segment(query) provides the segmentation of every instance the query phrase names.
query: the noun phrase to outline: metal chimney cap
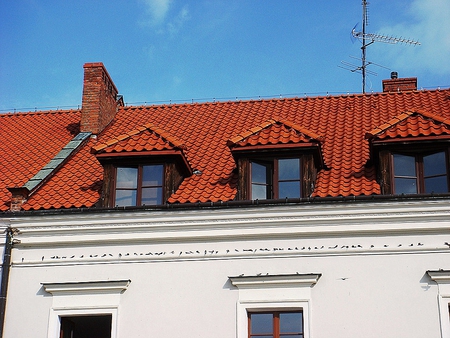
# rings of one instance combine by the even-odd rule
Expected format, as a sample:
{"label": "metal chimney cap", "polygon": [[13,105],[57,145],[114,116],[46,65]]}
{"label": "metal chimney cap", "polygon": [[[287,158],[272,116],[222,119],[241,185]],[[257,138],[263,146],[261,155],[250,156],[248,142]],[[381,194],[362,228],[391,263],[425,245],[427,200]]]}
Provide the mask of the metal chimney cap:
{"label": "metal chimney cap", "polygon": [[391,71],[391,79],[397,79],[398,77],[398,72],[393,71],[392,73]]}

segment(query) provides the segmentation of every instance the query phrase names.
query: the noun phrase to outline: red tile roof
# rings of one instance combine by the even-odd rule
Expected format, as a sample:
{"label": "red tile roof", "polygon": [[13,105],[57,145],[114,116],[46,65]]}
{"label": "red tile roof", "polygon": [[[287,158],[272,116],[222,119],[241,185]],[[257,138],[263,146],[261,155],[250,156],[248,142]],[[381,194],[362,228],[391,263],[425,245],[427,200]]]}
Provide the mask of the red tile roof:
{"label": "red tile roof", "polygon": [[[376,180],[376,169],[367,164],[370,158],[369,141],[366,137],[406,137],[420,135],[449,135],[450,89],[440,90],[418,91],[304,98],[291,98],[264,100],[126,107],[120,107],[114,119],[96,139],[92,138],[55,173],[44,185],[34,192],[23,206],[25,210],[57,208],[94,207],[101,196],[101,188],[103,177],[102,168],[93,152],[113,152],[167,149],[182,149],[191,169],[199,169],[203,174],[188,176],[169,200],[170,203],[221,201],[233,200],[236,194],[237,180],[234,161],[229,145],[258,144],[316,141],[320,143],[325,167],[318,174],[314,196],[343,196],[380,194],[380,188]],[[78,133],[81,116],[80,111],[51,111],[0,115],[0,176],[0,210],[8,211],[11,195],[7,188],[22,186],[34,175]]]}
{"label": "red tile roof", "polygon": [[241,147],[259,145],[291,144],[298,144],[304,142],[319,141],[323,139],[323,138],[310,131],[307,130],[289,121],[285,121],[268,120],[261,124],[241,133],[241,134],[231,139],[227,142],[228,146],[233,147]]}
{"label": "red tile roof", "polygon": [[384,124],[367,133],[366,138],[370,139],[374,138],[378,140],[388,139],[423,136],[439,136],[443,135],[450,136],[450,119],[443,118],[438,115],[424,111],[419,112],[407,112],[403,113]]}

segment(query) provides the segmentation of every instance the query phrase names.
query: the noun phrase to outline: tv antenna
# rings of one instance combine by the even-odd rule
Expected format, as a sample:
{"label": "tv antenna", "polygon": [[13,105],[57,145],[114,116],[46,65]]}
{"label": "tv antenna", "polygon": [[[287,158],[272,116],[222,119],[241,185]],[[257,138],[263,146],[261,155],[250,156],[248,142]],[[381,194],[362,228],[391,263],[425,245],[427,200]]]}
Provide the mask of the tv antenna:
{"label": "tv antenna", "polygon": [[[357,31],[355,26],[352,30],[352,37],[359,39],[362,43],[361,52],[361,66],[357,67],[348,62],[342,61],[340,62],[346,67],[341,67],[353,72],[357,72],[362,74],[362,92],[365,93],[366,81],[366,75],[369,74],[373,75],[377,75],[377,74],[367,69],[368,66],[372,64],[388,69],[389,68],[367,61],[366,58],[366,51],[367,47],[375,42],[380,42],[393,44],[402,43],[415,46],[420,45],[420,42],[413,40],[400,37],[400,38],[395,37],[381,34],[367,33],[366,28],[368,25],[368,4],[369,4],[366,0],[362,0],[362,31]],[[353,67],[355,68],[348,68]]]}

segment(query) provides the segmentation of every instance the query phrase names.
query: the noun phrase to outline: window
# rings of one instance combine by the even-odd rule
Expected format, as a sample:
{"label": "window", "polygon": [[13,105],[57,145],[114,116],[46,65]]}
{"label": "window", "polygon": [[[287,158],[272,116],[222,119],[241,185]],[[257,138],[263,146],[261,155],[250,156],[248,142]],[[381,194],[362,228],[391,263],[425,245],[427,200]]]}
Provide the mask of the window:
{"label": "window", "polygon": [[277,152],[271,151],[240,152],[236,151],[233,155],[235,156],[237,162],[238,184],[238,192],[237,199],[244,200],[259,200],[272,199],[301,198],[310,196],[314,191],[318,168],[323,167],[320,158],[314,150],[308,149],[281,149]]}
{"label": "window", "polygon": [[42,283],[43,289],[48,293],[52,295],[52,304],[50,310],[47,338],[117,338],[117,322],[118,310],[121,298],[131,282],[130,280],[112,280],[81,282],[70,282]]}
{"label": "window", "polygon": [[294,312],[278,312],[256,313],[248,313],[248,318],[249,338],[270,338],[268,337],[277,338],[286,338],[290,337],[297,338],[303,338],[303,313],[299,310]]}
{"label": "window", "polygon": [[393,169],[393,190],[395,194],[439,193],[445,193],[449,192],[448,172],[447,164],[448,162],[445,150],[439,152],[419,154],[395,153],[392,155]]}
{"label": "window", "polygon": [[318,281],[321,275],[317,273],[296,274],[250,276],[242,275],[234,277],[229,277],[231,282],[239,291],[237,307],[237,338],[311,338],[310,316],[311,289]]}
{"label": "window", "polygon": [[164,173],[164,166],[161,164],[154,164],[150,165],[142,165],[131,167],[116,167],[115,206],[129,206],[152,205],[158,205],[162,204]]}
{"label": "window", "polygon": [[112,315],[85,315],[81,316],[68,316],[60,317],[60,338],[111,338]]}
{"label": "window", "polygon": [[250,161],[251,171],[251,200],[261,199],[282,198],[298,198],[302,196],[301,191],[301,165],[300,158],[286,158],[282,159],[274,159],[271,161]]}
{"label": "window", "polygon": [[437,284],[438,302],[440,322],[441,328],[441,338],[450,337],[450,270],[428,270],[427,273],[431,279]]}

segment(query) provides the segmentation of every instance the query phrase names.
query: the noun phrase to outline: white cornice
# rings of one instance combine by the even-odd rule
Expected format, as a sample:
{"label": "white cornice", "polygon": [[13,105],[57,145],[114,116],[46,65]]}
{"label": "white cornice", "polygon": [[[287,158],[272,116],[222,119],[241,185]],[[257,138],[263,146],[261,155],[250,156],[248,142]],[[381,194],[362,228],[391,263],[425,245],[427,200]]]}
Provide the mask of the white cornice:
{"label": "white cornice", "polygon": [[229,277],[232,284],[240,289],[246,289],[253,288],[251,289],[262,288],[269,288],[278,287],[282,288],[289,287],[310,287],[317,283],[322,274],[312,273],[310,274],[297,274],[275,275],[247,276],[243,276]]}
{"label": "white cornice", "polygon": [[437,270],[433,271],[429,270],[431,271],[427,271],[428,274],[432,280],[438,283],[450,283],[450,270]]}
{"label": "white cornice", "polygon": [[107,293],[112,294],[119,294],[125,291],[128,287],[131,281],[129,280],[108,280],[106,281],[75,282],[51,283],[42,283],[45,291],[53,295],[70,294],[103,294]]}
{"label": "white cornice", "polygon": [[11,225],[21,230],[19,237],[24,247],[52,245],[52,247],[72,245],[87,246],[103,244],[146,243],[162,243],[237,240],[333,237],[340,236],[373,236],[379,234],[387,234],[391,235],[448,233],[450,229],[450,201],[433,201],[350,203],[341,203],[310,205],[270,206],[266,208],[242,208],[206,209],[183,211],[147,211],[74,214],[11,218]]}

